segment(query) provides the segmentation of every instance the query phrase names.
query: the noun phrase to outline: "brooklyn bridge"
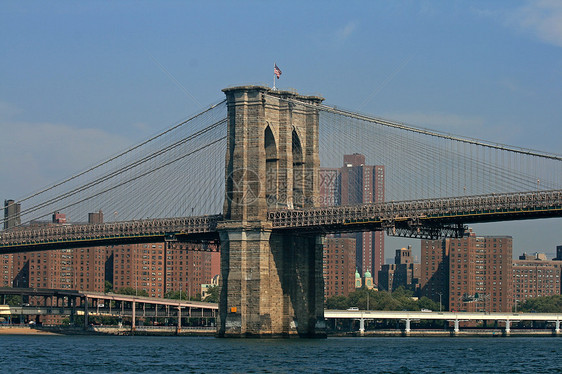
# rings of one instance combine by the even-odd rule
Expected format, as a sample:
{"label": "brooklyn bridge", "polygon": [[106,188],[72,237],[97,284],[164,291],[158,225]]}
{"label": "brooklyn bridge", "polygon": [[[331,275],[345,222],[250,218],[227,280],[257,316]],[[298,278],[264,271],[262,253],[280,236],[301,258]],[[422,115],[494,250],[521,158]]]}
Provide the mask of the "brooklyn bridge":
{"label": "brooklyn bridge", "polygon": [[[194,116],[94,166],[11,203],[4,218],[4,230],[0,232],[0,253],[9,253],[156,241],[205,243],[221,250],[221,289],[218,330],[220,336],[325,336],[322,253],[324,235],[348,232],[383,231],[388,235],[419,238],[460,237],[469,223],[562,217],[562,156],[424,129],[322,104],[324,98],[256,86],[224,88],[226,98]],[[383,199],[344,205],[331,199],[336,186],[330,184],[323,171],[340,164],[344,154],[359,153],[371,161],[384,166]],[[57,211],[64,211],[78,223],[50,226],[34,224]],[[114,219],[104,223],[87,223],[88,213],[102,210]]]}

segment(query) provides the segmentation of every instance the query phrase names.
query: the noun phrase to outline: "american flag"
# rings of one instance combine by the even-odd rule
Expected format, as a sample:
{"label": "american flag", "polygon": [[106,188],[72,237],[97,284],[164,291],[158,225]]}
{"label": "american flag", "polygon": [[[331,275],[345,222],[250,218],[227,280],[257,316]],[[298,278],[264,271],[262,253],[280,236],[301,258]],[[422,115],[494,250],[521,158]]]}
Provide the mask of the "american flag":
{"label": "american flag", "polygon": [[282,72],[275,63],[274,68],[274,73],[276,76],[278,80],[279,78],[282,73]]}

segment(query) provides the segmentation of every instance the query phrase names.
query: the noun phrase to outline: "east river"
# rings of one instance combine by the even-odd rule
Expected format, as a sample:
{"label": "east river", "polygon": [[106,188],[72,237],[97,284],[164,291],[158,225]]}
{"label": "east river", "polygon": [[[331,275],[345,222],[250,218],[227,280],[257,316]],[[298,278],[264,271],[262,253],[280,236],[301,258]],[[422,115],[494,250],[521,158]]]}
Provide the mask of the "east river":
{"label": "east river", "polygon": [[165,373],[170,372],[193,373],[558,373],[562,372],[562,338],[547,337],[521,338],[517,337],[499,338],[330,338],[323,340],[222,339],[203,337],[80,336],[28,336],[0,335],[0,373]]}

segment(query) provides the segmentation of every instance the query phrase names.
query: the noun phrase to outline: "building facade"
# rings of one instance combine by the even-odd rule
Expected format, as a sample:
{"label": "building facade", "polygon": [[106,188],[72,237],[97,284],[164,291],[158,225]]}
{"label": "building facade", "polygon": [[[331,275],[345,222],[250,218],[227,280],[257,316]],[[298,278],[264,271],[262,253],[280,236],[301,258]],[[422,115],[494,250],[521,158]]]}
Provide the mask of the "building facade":
{"label": "building facade", "polygon": [[427,296],[436,301],[442,296],[449,310],[464,311],[508,312],[512,310],[513,303],[512,248],[512,238],[507,236],[479,236],[468,230],[463,238],[449,238],[441,240],[422,240],[422,256],[421,285],[422,295]]}
{"label": "building facade", "polygon": [[391,292],[400,287],[411,289],[416,293],[418,292],[420,283],[420,264],[414,263],[414,259],[412,255],[412,249],[410,245],[408,248],[397,249],[396,251],[394,264],[385,264],[379,272],[379,289]]}
{"label": "building facade", "polygon": [[21,223],[20,212],[21,214],[21,207],[19,203],[17,203],[13,200],[4,200],[4,221],[3,228],[6,230],[20,225]]}
{"label": "building facade", "polygon": [[324,248],[324,258],[323,262],[324,280],[324,297],[327,298],[334,296],[346,296],[355,290],[355,254],[356,244],[354,238],[337,238],[331,237],[325,239]]}
{"label": "building facade", "polygon": [[561,275],[562,261],[556,260],[547,260],[546,255],[539,253],[532,255],[524,253],[518,260],[514,260],[512,269],[513,273],[513,290],[514,304],[521,304],[528,298],[557,295],[561,294],[561,283],[560,279]]}
{"label": "building facade", "polygon": [[425,296],[437,302],[441,299],[444,308],[448,310],[449,290],[449,248],[444,240],[421,240],[421,247],[420,282],[420,295]]}
{"label": "building facade", "polygon": [[[357,154],[344,155],[343,166],[339,168],[321,168],[319,175],[319,206],[350,205],[371,203],[384,201],[384,166],[378,165],[366,165],[365,155]],[[378,284],[378,273],[384,263],[384,235],[382,231],[340,235],[355,239],[356,247],[356,268],[361,275],[368,271],[373,275],[375,284]]]}

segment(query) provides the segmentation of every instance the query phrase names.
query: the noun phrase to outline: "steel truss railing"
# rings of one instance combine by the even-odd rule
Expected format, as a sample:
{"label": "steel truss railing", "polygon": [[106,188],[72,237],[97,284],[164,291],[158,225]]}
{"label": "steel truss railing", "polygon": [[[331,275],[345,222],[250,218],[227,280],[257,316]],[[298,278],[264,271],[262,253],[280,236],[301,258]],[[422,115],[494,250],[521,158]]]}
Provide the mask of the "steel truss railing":
{"label": "steel truss railing", "polygon": [[183,235],[203,234],[216,232],[217,222],[222,219],[221,215],[141,220],[98,224],[82,224],[30,227],[23,227],[0,232],[0,248],[7,247],[25,246],[45,244],[59,244],[63,242],[78,242],[83,241],[95,245],[95,242],[111,239],[130,239],[142,237],[175,237]]}
{"label": "steel truss railing", "polygon": [[[327,233],[384,230],[390,235],[420,238],[433,238],[462,235],[467,223],[562,216],[562,190],[484,195],[381,203],[350,206],[340,206],[293,210],[277,210],[268,212],[267,219],[271,222],[273,230],[290,230],[296,233]],[[213,234],[217,238],[217,224],[224,219],[221,215],[141,220],[99,224],[83,224],[17,228],[0,232],[0,252],[17,248],[32,250],[41,246],[52,246],[63,247],[104,245],[110,242],[139,242],[143,239],[164,240],[175,240],[179,237],[194,237],[198,235]]]}
{"label": "steel truss railing", "polygon": [[285,229],[324,233],[384,230],[390,235],[424,238],[432,238],[462,235],[464,228],[463,223],[482,222],[562,216],[562,190],[498,194],[393,202],[388,202],[351,206],[340,206],[295,210],[278,210],[268,212],[268,218],[272,223],[273,229]]}

